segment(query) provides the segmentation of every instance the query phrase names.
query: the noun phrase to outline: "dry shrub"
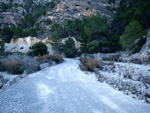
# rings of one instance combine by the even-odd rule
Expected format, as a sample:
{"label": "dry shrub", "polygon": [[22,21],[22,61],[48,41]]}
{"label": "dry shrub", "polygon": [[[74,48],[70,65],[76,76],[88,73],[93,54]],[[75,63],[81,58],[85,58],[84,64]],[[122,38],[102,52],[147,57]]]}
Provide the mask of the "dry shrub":
{"label": "dry shrub", "polygon": [[104,63],[104,62],[99,60],[98,63],[98,67],[101,71],[103,69]]}
{"label": "dry shrub", "polygon": [[42,55],[44,56],[38,55],[40,56],[36,56],[36,61],[40,62],[41,63],[47,62],[51,60],[50,58],[49,60],[49,55]]}
{"label": "dry shrub", "polygon": [[6,57],[2,59],[1,58],[2,65],[6,70],[7,71],[11,72],[11,73],[13,72],[9,70],[13,70],[11,69],[16,65],[20,67],[20,66],[24,68],[24,69],[28,74],[34,72],[36,72],[38,69],[39,64],[33,57],[25,56],[27,55],[16,54],[12,54],[14,55],[9,55]]}
{"label": "dry shrub", "polygon": [[111,61],[119,61],[119,59],[121,55],[119,54],[115,54],[117,55],[113,55],[111,59]]}
{"label": "dry shrub", "polygon": [[86,64],[88,60],[88,58],[86,57],[81,57],[80,60],[83,65],[87,65]]}
{"label": "dry shrub", "polygon": [[113,66],[114,64],[114,62],[112,61],[104,64],[108,66]]}
{"label": "dry shrub", "polygon": [[86,71],[85,65],[84,67],[82,64],[79,64],[80,69],[84,71]]}
{"label": "dry shrub", "polygon": [[61,63],[63,61],[63,57],[62,56],[58,54],[53,54],[55,55],[49,55],[49,57],[51,60],[56,62],[57,63]]}
{"label": "dry shrub", "polygon": [[7,67],[10,72],[13,72],[13,69],[19,65],[19,62],[17,61],[10,61],[9,63],[8,61]]}
{"label": "dry shrub", "polygon": [[61,55],[55,54],[53,55],[46,55],[40,56],[40,55],[36,57],[36,60],[41,63],[55,61],[57,63],[59,63],[63,61],[63,59]]}
{"label": "dry shrub", "polygon": [[119,54],[114,54],[116,55],[111,55],[103,57],[103,60],[106,61],[114,61],[118,62],[121,55]]}
{"label": "dry shrub", "polygon": [[87,62],[87,69],[90,71],[94,71],[95,67],[96,68],[102,69],[104,64],[102,61],[94,59],[89,59]]}
{"label": "dry shrub", "polygon": [[[80,59],[81,61],[82,66],[80,66],[81,70],[85,70],[85,69],[89,71],[92,71],[93,72],[95,68],[99,68],[101,71],[103,68],[104,63],[102,61],[95,59],[89,59],[85,57],[84,57]],[[83,66],[84,66],[84,67],[83,68]]]}
{"label": "dry shrub", "polygon": [[137,58],[133,58],[129,61],[136,64],[142,64],[142,63],[141,59]]}

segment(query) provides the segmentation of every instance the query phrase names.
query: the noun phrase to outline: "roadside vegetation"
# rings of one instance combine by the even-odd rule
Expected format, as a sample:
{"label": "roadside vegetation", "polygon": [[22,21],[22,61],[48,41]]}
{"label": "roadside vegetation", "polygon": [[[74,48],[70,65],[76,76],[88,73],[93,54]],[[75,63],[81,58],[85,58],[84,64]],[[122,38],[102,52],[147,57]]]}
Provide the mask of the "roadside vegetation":
{"label": "roadside vegetation", "polygon": [[15,74],[21,74],[25,73],[27,74],[35,72],[41,69],[40,64],[46,63],[50,64],[48,65],[50,66],[54,64],[60,63],[64,60],[63,59],[61,55],[53,54],[55,55],[49,55],[47,50],[47,46],[43,43],[41,42],[37,42],[39,43],[36,43],[32,46],[30,48],[30,53],[25,54],[21,53],[17,52],[19,53],[9,53],[3,52],[3,54],[1,54],[0,61],[0,71],[7,71],[8,73]]}

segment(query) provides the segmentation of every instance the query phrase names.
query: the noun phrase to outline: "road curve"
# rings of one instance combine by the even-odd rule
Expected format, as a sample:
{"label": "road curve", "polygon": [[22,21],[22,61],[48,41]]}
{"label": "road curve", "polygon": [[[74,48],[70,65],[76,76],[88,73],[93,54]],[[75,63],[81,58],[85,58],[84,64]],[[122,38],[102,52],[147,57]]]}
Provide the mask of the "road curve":
{"label": "road curve", "polygon": [[116,91],[106,84],[104,83],[97,82],[96,78],[92,75],[87,75],[80,70],[78,66],[79,62],[78,60],[70,59],[65,59],[64,63],[54,66],[46,68],[36,73],[31,74],[27,77],[21,80],[8,88],[0,94],[0,113],[150,113],[150,104],[145,103],[142,101],[133,99],[129,96],[125,95],[120,92]]}

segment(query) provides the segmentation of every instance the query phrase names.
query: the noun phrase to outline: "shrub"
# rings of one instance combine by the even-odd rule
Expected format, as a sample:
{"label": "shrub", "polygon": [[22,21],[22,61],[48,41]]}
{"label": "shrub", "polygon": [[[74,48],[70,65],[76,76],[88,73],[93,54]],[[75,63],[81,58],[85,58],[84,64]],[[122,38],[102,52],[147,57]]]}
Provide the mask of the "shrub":
{"label": "shrub", "polygon": [[54,62],[59,63],[63,61],[63,59],[61,55],[56,54],[48,56],[53,60],[51,61],[56,61]]}
{"label": "shrub", "polygon": [[15,61],[12,61],[8,62],[7,66],[7,70],[12,73],[13,73],[13,71],[18,65],[19,67],[19,62],[14,60]]}
{"label": "shrub", "polygon": [[146,30],[145,32],[141,24],[138,23],[138,21],[131,21],[128,26],[125,27],[125,32],[122,37],[122,42],[121,43],[123,47],[127,50],[134,50],[136,45],[135,40],[142,38],[142,36],[146,34]]}
{"label": "shrub", "polygon": [[61,39],[58,33],[59,32],[54,31],[56,32],[52,32],[52,38],[51,39],[52,43],[51,44],[54,50],[58,52],[60,52],[61,48],[62,43],[61,45]]}
{"label": "shrub", "polygon": [[37,70],[41,70],[40,64],[38,64]]}
{"label": "shrub", "polygon": [[6,5],[3,1],[2,3],[2,7],[1,5],[2,9],[3,12],[7,10],[8,7],[7,4]]}
{"label": "shrub", "polygon": [[51,61],[50,55],[42,55],[44,56],[39,55],[37,56],[36,57],[36,61],[37,61],[41,63],[43,63]]}
{"label": "shrub", "polygon": [[52,20],[51,22],[51,19],[46,19],[45,21],[47,25],[51,24]]}
{"label": "shrub", "polygon": [[68,57],[72,58],[75,57],[77,54],[77,49],[76,49],[74,40],[72,38],[68,38],[68,41],[67,39],[63,47],[63,51],[67,58]]}
{"label": "shrub", "polygon": [[[22,70],[23,67],[27,74],[29,73],[36,72],[38,69],[39,63],[33,58],[25,55],[13,54],[14,55],[9,55],[5,58],[1,59],[2,65],[8,72],[13,73],[14,66],[15,67],[17,67],[16,69],[15,70],[19,69],[20,70],[18,71]],[[18,65],[20,67],[18,68]]]}
{"label": "shrub", "polygon": [[85,68],[86,67],[81,64],[79,64],[80,69],[83,71],[87,71],[87,69]]}
{"label": "shrub", "polygon": [[103,69],[104,63],[102,61],[95,59],[89,59],[85,57],[84,57],[80,59],[81,61],[82,66],[81,64],[80,66],[81,70],[84,69],[82,70],[92,71],[93,72],[95,68],[99,68],[101,71]]}
{"label": "shrub", "polygon": [[5,47],[3,46],[5,46],[4,42],[0,42],[0,54],[2,55],[4,53]]}
{"label": "shrub", "polygon": [[13,68],[13,74],[22,74],[24,72],[24,68],[21,66],[17,66]]}
{"label": "shrub", "polygon": [[47,47],[44,43],[40,42],[37,43],[30,47],[30,49],[31,49],[34,56],[40,55],[44,55],[48,53],[47,48]]}
{"label": "shrub", "polygon": [[4,28],[1,32],[2,37],[5,42],[9,43],[11,40],[14,34],[14,32],[9,28]]}
{"label": "shrub", "polygon": [[142,60],[138,58],[133,58],[129,60],[131,61],[130,62],[137,64],[142,64]]}
{"label": "shrub", "polygon": [[105,61],[117,61],[115,62],[119,61],[119,59],[121,55],[119,54],[113,54],[115,55],[104,56],[102,59]]}
{"label": "shrub", "polygon": [[47,62],[54,61],[57,63],[59,63],[63,61],[63,59],[61,55],[55,54],[53,55],[46,55],[40,56],[40,55],[36,57],[36,60],[41,63]]}
{"label": "shrub", "polygon": [[17,27],[14,32],[14,38],[16,38],[23,37],[23,29],[21,27]]}
{"label": "shrub", "polygon": [[4,71],[4,68],[0,60],[0,71]]}
{"label": "shrub", "polygon": [[52,9],[56,6],[55,5],[54,1],[51,1],[49,6],[51,10]]}
{"label": "shrub", "polygon": [[83,65],[85,65],[88,59],[87,57],[82,57],[80,60]]}
{"label": "shrub", "polygon": [[95,59],[90,59],[87,61],[87,65],[86,65],[88,70],[93,72],[95,68],[103,69],[102,68],[103,64],[103,62]]}
{"label": "shrub", "polygon": [[32,29],[28,29],[30,30],[28,31],[30,36],[32,37],[36,37],[37,36],[36,29],[34,28],[30,28]]}
{"label": "shrub", "polygon": [[46,14],[46,10],[42,10],[44,11],[42,13],[44,17]]}

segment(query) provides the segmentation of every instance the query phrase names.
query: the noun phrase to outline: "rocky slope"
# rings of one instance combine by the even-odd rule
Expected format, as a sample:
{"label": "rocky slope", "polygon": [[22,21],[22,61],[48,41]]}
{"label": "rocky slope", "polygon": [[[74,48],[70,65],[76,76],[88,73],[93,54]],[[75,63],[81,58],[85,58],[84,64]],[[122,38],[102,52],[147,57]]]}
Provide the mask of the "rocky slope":
{"label": "rocky slope", "polygon": [[34,4],[40,4],[38,3],[43,4],[44,4],[51,1],[52,0],[1,0],[1,2],[7,3],[7,4],[11,2],[13,4],[17,3],[20,4],[24,5],[29,1],[33,1]]}
{"label": "rocky slope", "polygon": [[50,40],[49,40],[46,38],[42,40],[38,39],[35,37],[28,37],[24,38],[20,38],[16,40],[12,40],[10,43],[6,43],[5,46],[5,52],[18,52],[27,53],[29,51],[29,47],[38,42],[42,42],[46,44],[48,48],[48,52],[51,54],[53,54],[53,52],[52,48],[50,44]]}
{"label": "rocky slope", "polygon": [[[85,17],[88,17],[98,12],[103,15],[106,15],[110,20],[113,15],[113,13],[112,12],[107,10],[106,7],[107,6],[115,7],[118,6],[118,2],[119,0],[114,4],[108,4],[108,2],[104,0],[95,0],[91,2],[92,1],[84,0],[61,0],[55,7],[52,11],[50,8],[47,12],[46,16],[43,16],[39,18],[39,22],[42,22],[43,20],[48,18],[52,20],[54,24],[56,22],[62,24],[67,20],[70,19],[74,19],[76,18],[81,19]],[[34,10],[34,6],[39,4],[43,5],[51,1],[52,0],[33,0],[33,2],[26,0],[1,0],[0,2],[0,6],[2,6],[2,3],[9,4],[11,4],[11,7],[6,10],[5,12],[1,11],[0,14],[0,20],[1,18],[0,24],[4,25],[3,26],[7,24],[9,25],[13,24],[18,25],[20,21],[23,17],[22,13],[25,12],[25,13],[30,9],[31,12],[33,7]],[[32,3],[31,7],[29,9],[27,8],[26,4],[29,4],[30,2]]]}
{"label": "rocky slope", "polygon": [[[65,25],[69,19],[80,19],[88,17],[97,13],[100,13],[101,15],[105,15],[110,21],[114,13],[106,9],[107,6],[116,7],[117,7],[120,0],[116,0],[116,3],[114,4],[108,4],[108,1],[104,0],[96,0],[92,1],[86,0],[60,0],[60,2],[59,2],[56,0],[55,1],[55,7],[52,9],[48,7],[46,10],[46,14],[38,17],[35,23],[39,23],[39,27],[44,31],[42,32],[44,33],[40,34],[41,30],[37,31],[38,36],[37,36],[35,40],[46,40],[51,38],[51,33],[50,31],[51,27],[54,23],[58,23],[61,25]],[[0,10],[1,8],[0,15],[0,22],[1,28],[10,27],[13,25],[18,26],[21,24],[23,18],[24,19],[25,18],[25,14],[30,13],[35,14],[35,10],[34,12],[35,7],[43,6],[52,1],[50,0],[5,0],[1,0],[0,3]],[[12,41],[10,44],[6,44],[5,49],[6,47],[6,51],[10,51],[11,50],[12,52],[20,50],[19,51],[25,52],[29,49],[25,49],[29,47],[26,47],[25,48],[26,42],[22,41],[20,42],[20,40],[26,40],[26,38],[24,39],[18,39],[19,41],[17,44]],[[2,9],[3,4],[6,4],[7,6],[6,10],[4,12]],[[46,22],[44,22],[48,19],[52,20],[50,24],[46,24]],[[75,45],[79,48],[80,43]],[[21,50],[18,48],[22,48],[23,45],[24,49],[21,49]],[[30,44],[29,45],[27,44],[29,46]]]}
{"label": "rocky slope", "polygon": [[95,0],[91,2],[92,1],[84,0],[61,0],[61,2],[57,4],[53,10],[49,10],[46,15],[46,16],[43,17],[39,19],[39,22],[44,22],[44,20],[48,18],[52,20],[52,23],[58,23],[62,25],[63,25],[68,21],[66,20],[73,19],[81,19],[87,17],[89,17],[97,13],[100,13],[101,15],[105,15],[110,21],[113,15],[114,14],[110,11],[106,9],[106,6],[117,7],[118,5],[118,1],[116,1],[116,4],[111,4],[111,5],[105,0]]}
{"label": "rocky slope", "polygon": [[[35,37],[29,37],[31,36],[23,38],[19,38],[16,40],[11,40],[11,41],[10,43],[6,43],[5,46],[5,52],[16,52],[27,53],[31,50],[29,49],[30,47],[31,46],[38,42],[42,42],[46,44],[47,45],[49,54],[53,54],[54,52],[50,43],[52,41],[47,38],[43,39],[39,39]],[[75,46],[76,48],[80,48],[80,42],[78,42],[74,37],[70,37],[75,41]],[[64,42],[69,38],[64,38],[63,40],[62,38],[62,43],[66,43]]]}

